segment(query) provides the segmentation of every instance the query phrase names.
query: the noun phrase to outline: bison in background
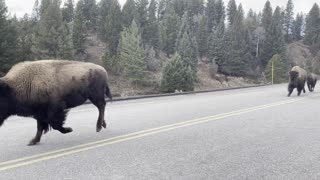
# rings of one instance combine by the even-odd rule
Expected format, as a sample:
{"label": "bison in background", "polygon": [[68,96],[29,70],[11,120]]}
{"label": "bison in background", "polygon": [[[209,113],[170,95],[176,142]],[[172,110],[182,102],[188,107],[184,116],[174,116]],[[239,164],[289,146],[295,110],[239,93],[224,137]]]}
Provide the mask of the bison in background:
{"label": "bison in background", "polygon": [[317,75],[312,73],[309,73],[307,77],[307,85],[310,92],[313,92],[314,90],[315,84],[316,86],[317,79]]}
{"label": "bison in background", "polygon": [[289,94],[288,92],[288,97],[290,96],[294,89],[295,88],[297,88],[298,94],[296,95],[300,96],[302,89],[305,94],[305,85],[307,78],[307,72],[302,68],[298,66],[294,66],[289,73],[289,81],[288,88]]}
{"label": "bison in background", "polygon": [[73,131],[70,127],[63,127],[68,111],[72,108],[81,105],[88,99],[99,109],[99,115],[96,126],[96,131],[99,132],[103,127],[106,128],[106,123],[104,119],[105,108],[106,104],[105,95],[112,99],[111,93],[107,83],[107,71],[102,67],[93,63],[63,60],[40,60],[38,61],[28,61],[19,63],[13,66],[10,70],[4,77],[0,78],[0,127],[10,115],[16,115],[26,117],[34,117],[37,121],[37,132],[35,137],[30,141],[29,145],[34,145],[40,142],[42,134],[47,132],[50,127],[65,134]]}

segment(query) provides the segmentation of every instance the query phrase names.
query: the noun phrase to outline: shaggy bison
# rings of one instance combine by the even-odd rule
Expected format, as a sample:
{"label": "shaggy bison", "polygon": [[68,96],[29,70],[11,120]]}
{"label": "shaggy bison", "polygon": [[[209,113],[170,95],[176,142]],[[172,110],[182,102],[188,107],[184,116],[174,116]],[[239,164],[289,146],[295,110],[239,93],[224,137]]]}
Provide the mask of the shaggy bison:
{"label": "shaggy bison", "polygon": [[71,127],[63,127],[68,111],[72,108],[81,105],[88,99],[99,109],[99,115],[96,126],[96,131],[99,132],[103,127],[106,128],[106,123],[104,119],[105,108],[106,104],[105,95],[112,100],[111,93],[107,83],[107,72],[103,67],[91,63],[63,60],[40,60],[38,61],[28,61],[19,63],[13,66],[10,70],[4,77],[0,78],[0,127],[10,115],[16,115],[26,117],[32,117],[37,120],[37,132],[35,137],[30,141],[29,145],[34,145],[40,142],[42,134],[48,132],[49,128],[57,130],[64,134],[72,132]]}
{"label": "shaggy bison", "polygon": [[298,96],[300,96],[302,89],[305,94],[305,84],[307,76],[307,72],[302,68],[298,66],[294,66],[289,73],[289,77],[288,92],[289,90],[288,96],[290,96],[294,89],[295,88],[297,88],[298,94]]}
{"label": "shaggy bison", "polygon": [[307,85],[310,92],[313,92],[314,90],[315,84],[316,86],[317,79],[317,75],[312,73],[309,73],[307,77]]}

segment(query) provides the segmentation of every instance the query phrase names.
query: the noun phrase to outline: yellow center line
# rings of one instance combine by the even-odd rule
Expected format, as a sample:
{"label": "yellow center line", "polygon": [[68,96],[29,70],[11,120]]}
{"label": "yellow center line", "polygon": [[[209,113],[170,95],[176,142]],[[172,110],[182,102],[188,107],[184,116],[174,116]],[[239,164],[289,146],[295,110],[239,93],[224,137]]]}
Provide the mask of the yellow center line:
{"label": "yellow center line", "polygon": [[34,155],[13,160],[5,161],[0,163],[0,171],[2,171],[27,165],[60,157],[77,153],[97,148],[113,144],[131,140],[152,135],[177,129],[194,125],[198,124],[212,121],[243,114],[260,110],[282,105],[296,102],[308,99],[300,97],[301,98],[296,98],[263,105],[238,110],[207,117],[200,118],[186,121],[154,128],[149,129],[123,135],[115,137],[92,142],[74,146],[73,147],[65,148],[44,153]]}

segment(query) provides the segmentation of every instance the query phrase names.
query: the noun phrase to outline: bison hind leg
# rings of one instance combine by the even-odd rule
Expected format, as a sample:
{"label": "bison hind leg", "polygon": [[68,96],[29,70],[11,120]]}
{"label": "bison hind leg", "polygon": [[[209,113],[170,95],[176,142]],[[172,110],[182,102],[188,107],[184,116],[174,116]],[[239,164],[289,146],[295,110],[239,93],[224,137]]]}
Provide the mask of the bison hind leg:
{"label": "bison hind leg", "polygon": [[96,131],[99,132],[101,131],[102,127],[106,128],[106,126],[107,126],[104,118],[105,112],[106,100],[105,100],[103,91],[100,92],[102,93],[93,94],[89,97],[90,101],[98,108],[99,114],[99,115],[96,126]]}

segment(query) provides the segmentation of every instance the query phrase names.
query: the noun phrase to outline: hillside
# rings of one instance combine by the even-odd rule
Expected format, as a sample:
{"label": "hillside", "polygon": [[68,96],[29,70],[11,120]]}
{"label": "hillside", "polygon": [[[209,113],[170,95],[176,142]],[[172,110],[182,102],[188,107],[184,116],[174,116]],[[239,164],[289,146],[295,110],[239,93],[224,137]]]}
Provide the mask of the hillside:
{"label": "hillside", "polygon": [[[161,81],[163,69],[169,60],[164,54],[160,54],[158,61],[161,61],[161,66],[155,71],[149,73],[148,76],[149,81],[152,82],[152,86],[137,87],[133,86],[128,79],[120,75],[116,75],[110,72],[108,73],[109,77],[110,85],[113,91],[112,93],[116,96],[130,96],[148,94],[160,93],[159,89],[158,89]],[[211,75],[210,65],[205,61],[200,60],[198,64],[198,72],[197,74],[198,80],[195,86],[195,90],[206,90],[223,88],[236,87],[246,86],[258,83],[251,80],[248,80],[241,77],[235,77],[227,76],[220,74],[216,74],[213,78]],[[85,46],[86,48],[85,54],[80,55],[76,58],[86,61],[95,63],[100,65],[104,65],[103,60],[104,52],[106,45],[98,38],[96,34],[90,33]]]}
{"label": "hillside", "polygon": [[290,44],[287,46],[287,56],[290,64],[291,62],[293,66],[294,65],[298,65],[302,67],[311,72],[315,73],[320,74],[320,50],[316,55],[316,56],[313,55],[310,50],[310,47],[302,43],[302,41],[298,41]]}

